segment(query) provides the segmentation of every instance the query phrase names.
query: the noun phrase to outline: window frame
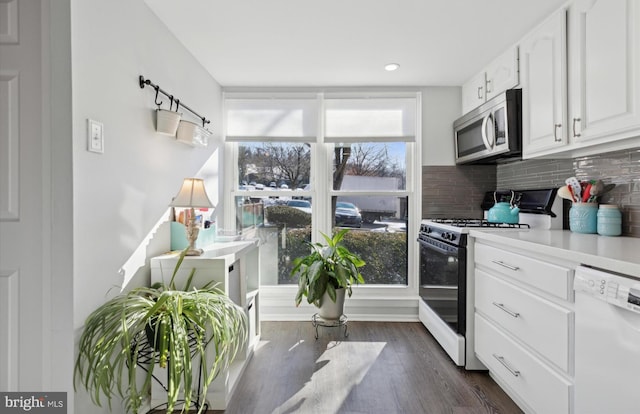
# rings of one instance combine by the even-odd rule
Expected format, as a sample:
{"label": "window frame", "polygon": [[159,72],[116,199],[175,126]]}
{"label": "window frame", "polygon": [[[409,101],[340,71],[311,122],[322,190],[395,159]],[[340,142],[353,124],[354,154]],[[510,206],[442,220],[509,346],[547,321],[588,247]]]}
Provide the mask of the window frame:
{"label": "window frame", "polygon": [[[418,299],[418,245],[416,241],[421,218],[421,183],[422,167],[421,163],[422,145],[422,112],[421,91],[417,90],[393,92],[388,91],[336,92],[315,92],[318,108],[317,136],[315,141],[306,141],[311,143],[310,191],[297,191],[296,195],[311,197],[314,201],[312,219],[312,242],[321,242],[320,231],[328,235],[331,231],[331,197],[343,195],[382,195],[404,197],[408,197],[407,242],[407,285],[359,285],[354,287],[354,297],[365,299],[379,298],[404,300],[409,299]],[[406,142],[406,185],[404,190],[392,191],[346,191],[333,189],[333,142],[325,142],[324,132],[323,103],[324,99],[346,98],[415,98],[416,102],[415,123],[415,140]],[[239,190],[236,185],[239,181],[237,165],[238,159],[238,145],[242,142],[228,142],[225,138],[223,162],[224,179],[223,184],[222,229],[235,228],[235,201],[238,196],[264,195],[263,191]],[[230,98],[266,99],[275,97],[282,98],[310,98],[310,92],[293,93],[247,92],[223,92],[223,110],[225,99]],[[270,285],[259,287],[284,302],[290,303],[290,297],[298,286],[292,285]],[[268,195],[279,196],[290,196],[292,191],[271,190]],[[360,142],[376,142],[376,139],[361,139]],[[279,142],[298,142],[300,141],[284,139]]]}

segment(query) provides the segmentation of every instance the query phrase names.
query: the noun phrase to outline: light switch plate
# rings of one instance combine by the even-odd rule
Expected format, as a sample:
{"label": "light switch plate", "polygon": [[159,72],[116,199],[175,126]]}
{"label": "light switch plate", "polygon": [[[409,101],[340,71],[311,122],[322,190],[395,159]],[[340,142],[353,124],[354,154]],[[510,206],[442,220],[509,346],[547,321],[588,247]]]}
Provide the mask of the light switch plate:
{"label": "light switch plate", "polygon": [[88,118],[87,126],[88,124],[87,135],[87,150],[92,152],[99,153],[104,153],[104,125],[100,122]]}

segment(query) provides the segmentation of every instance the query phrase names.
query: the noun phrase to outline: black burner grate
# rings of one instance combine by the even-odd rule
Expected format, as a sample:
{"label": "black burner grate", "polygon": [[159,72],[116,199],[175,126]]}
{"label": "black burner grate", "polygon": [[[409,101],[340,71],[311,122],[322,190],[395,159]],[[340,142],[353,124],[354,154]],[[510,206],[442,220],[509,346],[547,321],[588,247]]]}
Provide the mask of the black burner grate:
{"label": "black burner grate", "polygon": [[445,224],[456,227],[477,227],[500,228],[530,228],[529,224],[519,223],[494,223],[490,222],[485,219],[454,218],[437,218],[433,219],[429,219],[434,223]]}

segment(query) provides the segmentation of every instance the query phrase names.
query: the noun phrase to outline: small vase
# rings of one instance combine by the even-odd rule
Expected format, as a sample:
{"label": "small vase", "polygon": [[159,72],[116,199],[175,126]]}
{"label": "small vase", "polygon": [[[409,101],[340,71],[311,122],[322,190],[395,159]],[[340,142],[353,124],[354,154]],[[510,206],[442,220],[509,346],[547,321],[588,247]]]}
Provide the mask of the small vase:
{"label": "small vase", "polygon": [[322,319],[327,320],[339,320],[343,313],[344,308],[345,292],[345,288],[336,289],[336,301],[334,302],[330,297],[326,291],[321,300],[319,309],[318,314]]}

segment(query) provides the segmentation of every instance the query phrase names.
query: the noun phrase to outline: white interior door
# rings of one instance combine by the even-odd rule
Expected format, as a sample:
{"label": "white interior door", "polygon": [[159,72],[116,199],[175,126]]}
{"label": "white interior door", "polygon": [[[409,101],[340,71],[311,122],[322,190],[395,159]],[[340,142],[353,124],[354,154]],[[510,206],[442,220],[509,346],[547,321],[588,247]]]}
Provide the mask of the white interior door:
{"label": "white interior door", "polygon": [[48,158],[43,146],[42,57],[41,3],[36,1],[0,0],[0,391],[44,391],[46,379],[49,375],[47,358],[50,346],[50,322],[47,310],[50,300],[44,275],[48,270],[43,269],[45,254],[49,250],[42,230],[51,214],[42,210],[46,205],[43,199],[49,190],[44,180],[43,161]]}

